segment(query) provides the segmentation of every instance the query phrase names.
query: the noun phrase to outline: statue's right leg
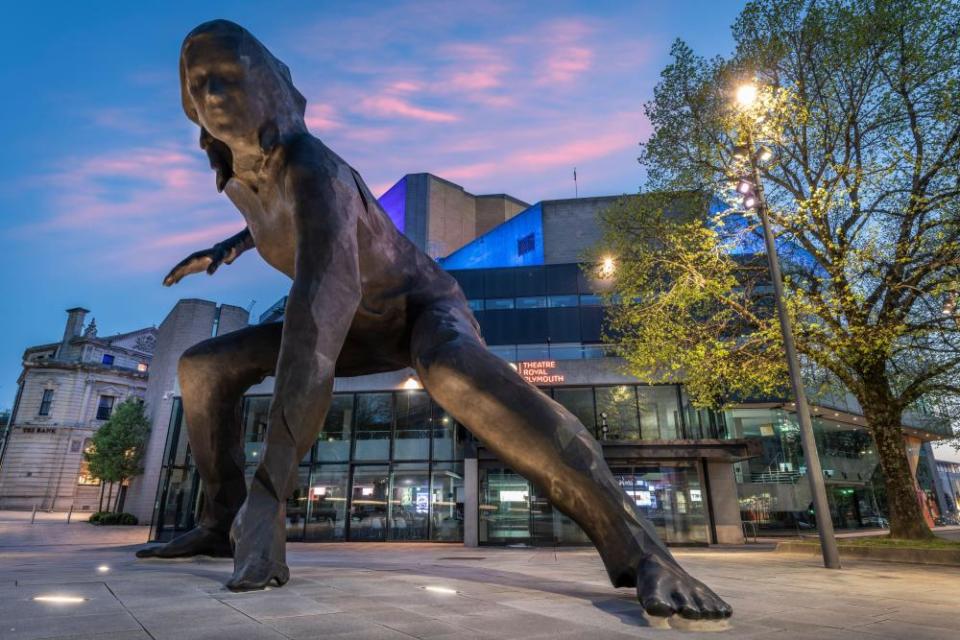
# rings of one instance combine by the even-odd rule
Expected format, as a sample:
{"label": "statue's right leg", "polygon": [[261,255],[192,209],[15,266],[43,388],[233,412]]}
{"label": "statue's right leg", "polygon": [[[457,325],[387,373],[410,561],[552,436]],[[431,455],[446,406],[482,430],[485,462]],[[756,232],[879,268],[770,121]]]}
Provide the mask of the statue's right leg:
{"label": "statue's right leg", "polygon": [[178,375],[191,452],[204,486],[204,504],[199,524],[196,528],[163,545],[140,550],[136,556],[168,558],[206,555],[228,557],[232,555],[229,539],[230,526],[247,493],[244,472],[243,426],[241,422],[242,398],[247,389],[273,373],[279,352],[282,326],[280,322],[253,326],[203,341],[185,351],[179,360]]}

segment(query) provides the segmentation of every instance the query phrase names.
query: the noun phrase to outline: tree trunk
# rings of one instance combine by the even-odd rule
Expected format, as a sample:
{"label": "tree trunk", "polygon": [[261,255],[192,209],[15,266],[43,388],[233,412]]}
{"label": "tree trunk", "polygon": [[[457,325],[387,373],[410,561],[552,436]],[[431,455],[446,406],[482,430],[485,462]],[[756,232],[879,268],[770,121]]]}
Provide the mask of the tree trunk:
{"label": "tree trunk", "polygon": [[109,488],[107,503],[108,507],[112,506],[113,486],[113,482],[111,482]]}
{"label": "tree trunk", "polygon": [[121,479],[118,491],[116,509],[115,507],[115,512],[120,513],[123,511],[126,494],[126,487]]}
{"label": "tree trunk", "polygon": [[104,491],[105,487],[105,482],[101,480],[100,485],[101,488],[99,494],[99,499],[98,512],[102,512],[103,510]]}
{"label": "tree trunk", "polygon": [[880,400],[875,399],[871,402],[863,404],[870,429],[876,443],[880,464],[884,473],[890,525],[890,534],[892,538],[921,540],[934,537],[925,520],[920,502],[917,495],[917,486],[911,470],[901,427],[902,417],[901,411]]}

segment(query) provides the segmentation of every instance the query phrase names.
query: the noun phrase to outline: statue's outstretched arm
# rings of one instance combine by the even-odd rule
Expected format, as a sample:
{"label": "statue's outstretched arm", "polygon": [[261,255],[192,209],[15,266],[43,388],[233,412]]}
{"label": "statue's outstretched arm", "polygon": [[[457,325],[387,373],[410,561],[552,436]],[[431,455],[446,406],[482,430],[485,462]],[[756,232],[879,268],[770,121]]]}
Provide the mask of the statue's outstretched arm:
{"label": "statue's outstretched arm", "polygon": [[230,264],[245,251],[254,247],[255,242],[248,228],[244,228],[242,231],[216,244],[211,248],[195,252],[177,264],[167,275],[162,282],[166,286],[170,286],[178,282],[187,275],[204,271],[212,275],[221,264]]}

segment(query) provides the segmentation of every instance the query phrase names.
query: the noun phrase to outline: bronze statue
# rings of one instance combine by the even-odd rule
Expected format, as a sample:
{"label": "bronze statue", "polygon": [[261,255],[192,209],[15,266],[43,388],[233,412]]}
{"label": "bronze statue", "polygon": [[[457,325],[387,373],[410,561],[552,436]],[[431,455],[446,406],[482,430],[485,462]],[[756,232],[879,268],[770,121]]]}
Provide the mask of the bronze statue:
{"label": "bronze statue", "polygon": [[[209,250],[195,253],[177,265],[163,281],[169,286],[192,272],[213,271],[255,245],[262,258],[293,280],[283,322],[253,326],[204,341],[185,352],[179,363],[179,376],[190,444],[205,487],[205,504],[199,527],[162,546],[140,551],[140,557],[179,557],[205,554],[235,557],[235,571],[227,586],[234,590],[261,589],[273,581],[282,586],[290,576],[285,560],[285,500],[296,487],[298,464],[316,440],[331,401],[334,376],[354,376],[414,367],[426,391],[505,463],[535,484],[557,508],[576,521],[596,544],[614,587],[636,587],[639,600],[649,614],[705,618],[729,617],[731,608],[678,564],[610,472],[597,441],[571,413],[522,379],[508,364],[488,351],[457,282],[396,229],[356,171],[309,132],[304,123],[305,100],[292,83],[288,69],[243,27],[219,19],[198,26],[185,39],[179,60],[183,106],[188,117],[201,126],[201,143],[217,172],[217,184],[243,214],[248,229]],[[250,386],[275,373],[276,379],[263,455],[248,491],[245,485],[240,400]]]}

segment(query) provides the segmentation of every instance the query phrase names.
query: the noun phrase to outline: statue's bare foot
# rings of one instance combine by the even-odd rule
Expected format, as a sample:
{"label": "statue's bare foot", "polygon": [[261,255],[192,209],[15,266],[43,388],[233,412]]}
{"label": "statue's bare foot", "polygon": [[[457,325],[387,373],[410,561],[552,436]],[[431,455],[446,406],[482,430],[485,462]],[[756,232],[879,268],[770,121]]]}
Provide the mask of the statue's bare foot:
{"label": "statue's bare foot", "polygon": [[233,555],[228,536],[224,533],[201,527],[197,527],[165,544],[142,549],[136,552],[136,558],[179,558],[203,555],[214,557],[232,557]]}
{"label": "statue's bare foot", "polygon": [[285,524],[285,506],[263,492],[252,490],[240,510],[232,525],[230,539],[234,547],[235,569],[232,577],[225,586],[232,591],[246,591],[263,589],[273,582],[282,587],[289,579],[289,570],[285,562],[286,529]]}
{"label": "statue's bare foot", "polygon": [[729,617],[732,612],[731,607],[705,585],[688,574],[670,558],[663,558],[656,554],[648,554],[641,562],[637,569],[637,598],[649,615],[665,617],[677,614],[684,618],[693,619],[720,619]]}

